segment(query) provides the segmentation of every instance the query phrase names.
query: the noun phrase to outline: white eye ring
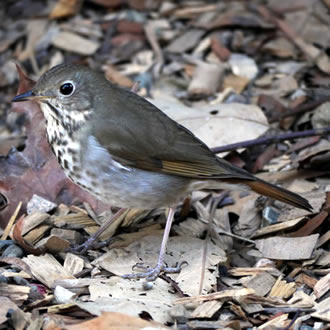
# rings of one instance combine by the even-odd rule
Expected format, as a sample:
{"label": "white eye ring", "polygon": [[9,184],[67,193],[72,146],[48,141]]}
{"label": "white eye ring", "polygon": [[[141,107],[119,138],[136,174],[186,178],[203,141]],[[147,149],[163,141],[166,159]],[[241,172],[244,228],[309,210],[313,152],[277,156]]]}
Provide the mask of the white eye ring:
{"label": "white eye ring", "polygon": [[59,88],[59,92],[62,96],[66,97],[70,96],[74,93],[75,89],[75,84],[71,81],[64,81]]}

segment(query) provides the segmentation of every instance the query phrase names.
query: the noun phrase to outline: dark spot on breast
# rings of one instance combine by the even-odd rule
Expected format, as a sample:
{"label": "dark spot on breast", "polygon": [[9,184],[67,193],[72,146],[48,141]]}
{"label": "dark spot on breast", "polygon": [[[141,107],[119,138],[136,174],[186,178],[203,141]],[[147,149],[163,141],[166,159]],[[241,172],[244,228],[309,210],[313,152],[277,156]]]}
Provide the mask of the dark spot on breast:
{"label": "dark spot on breast", "polygon": [[98,181],[94,180],[91,181],[91,186],[96,187],[99,185]]}
{"label": "dark spot on breast", "polygon": [[86,175],[90,176],[92,178],[97,178],[97,174],[96,173],[89,170],[86,170]]}
{"label": "dark spot on breast", "polygon": [[104,172],[108,172],[109,170],[109,166],[107,165],[102,165],[101,167],[101,171]]}
{"label": "dark spot on breast", "polygon": [[68,148],[67,152],[71,154],[72,154],[72,155],[77,153],[77,151],[71,148]]}
{"label": "dark spot on breast", "polygon": [[75,171],[76,173],[80,171],[80,168],[76,165],[74,165],[72,169],[74,173]]}
{"label": "dark spot on breast", "polygon": [[90,119],[90,115],[88,113],[84,113],[84,120],[86,120],[86,121]]}
{"label": "dark spot on breast", "polygon": [[69,164],[67,160],[65,158],[63,162],[63,166],[65,169],[69,169]]}
{"label": "dark spot on breast", "polygon": [[76,180],[80,180],[82,177],[80,173],[76,172],[75,173],[75,178]]}
{"label": "dark spot on breast", "polygon": [[61,164],[62,164],[62,155],[58,154],[57,157],[58,162]]}

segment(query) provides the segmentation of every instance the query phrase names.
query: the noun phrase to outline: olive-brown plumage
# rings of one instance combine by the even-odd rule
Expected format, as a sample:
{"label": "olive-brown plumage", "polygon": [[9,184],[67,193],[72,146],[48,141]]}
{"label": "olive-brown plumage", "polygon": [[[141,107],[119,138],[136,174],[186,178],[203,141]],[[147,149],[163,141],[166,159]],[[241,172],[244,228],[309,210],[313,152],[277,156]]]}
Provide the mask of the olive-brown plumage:
{"label": "olive-brown plumage", "polygon": [[236,185],[253,190],[261,194],[307,210],[312,209],[307,200],[294,193],[261,180],[246,172],[215,156],[208,147],[188,130],[170,118],[151,103],[132,92],[113,85],[102,74],[84,66],[76,65],[59,65],[46,72],[31,91],[14,97],[13,101],[21,101],[32,99],[39,101],[46,120],[47,137],[59,162],[68,176],[76,183],[105,202],[115,206],[127,208],[138,208],[173,207],[192,190],[210,188],[232,188]]}

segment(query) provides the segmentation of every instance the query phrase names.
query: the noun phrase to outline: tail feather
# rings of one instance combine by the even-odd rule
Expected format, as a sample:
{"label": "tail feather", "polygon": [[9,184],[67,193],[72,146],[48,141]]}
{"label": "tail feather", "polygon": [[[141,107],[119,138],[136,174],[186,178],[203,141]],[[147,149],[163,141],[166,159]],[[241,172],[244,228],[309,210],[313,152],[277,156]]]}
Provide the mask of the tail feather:
{"label": "tail feather", "polygon": [[299,195],[288,190],[275,185],[271,184],[259,179],[255,180],[247,181],[244,183],[249,186],[252,190],[260,194],[274,199],[308,211],[312,211],[312,207],[307,200]]}

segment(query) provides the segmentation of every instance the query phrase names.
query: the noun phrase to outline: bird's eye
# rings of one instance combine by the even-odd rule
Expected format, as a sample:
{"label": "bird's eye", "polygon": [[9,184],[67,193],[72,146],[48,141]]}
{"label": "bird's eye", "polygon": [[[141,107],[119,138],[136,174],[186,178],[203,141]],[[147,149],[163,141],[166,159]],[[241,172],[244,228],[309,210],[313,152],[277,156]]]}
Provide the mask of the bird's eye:
{"label": "bird's eye", "polygon": [[61,85],[59,90],[62,95],[65,96],[70,96],[73,92],[75,87],[74,86],[72,82],[66,82]]}

